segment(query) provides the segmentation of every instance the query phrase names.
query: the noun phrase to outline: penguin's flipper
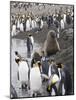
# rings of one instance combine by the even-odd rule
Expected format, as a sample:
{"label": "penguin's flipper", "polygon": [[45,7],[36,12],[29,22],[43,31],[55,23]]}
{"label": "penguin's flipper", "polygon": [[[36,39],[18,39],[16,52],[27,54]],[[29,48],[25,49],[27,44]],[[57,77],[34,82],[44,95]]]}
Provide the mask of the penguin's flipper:
{"label": "penguin's flipper", "polygon": [[17,75],[19,81],[19,72],[17,72]]}

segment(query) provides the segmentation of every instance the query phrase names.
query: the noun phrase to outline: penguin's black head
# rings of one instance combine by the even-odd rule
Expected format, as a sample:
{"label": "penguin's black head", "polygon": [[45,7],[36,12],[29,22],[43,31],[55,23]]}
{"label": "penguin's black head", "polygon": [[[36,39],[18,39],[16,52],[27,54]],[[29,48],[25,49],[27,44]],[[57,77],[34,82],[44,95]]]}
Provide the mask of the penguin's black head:
{"label": "penguin's black head", "polygon": [[62,63],[57,63],[57,67],[60,68],[62,68]]}
{"label": "penguin's black head", "polygon": [[18,53],[19,52],[15,51],[15,55],[18,55]]}
{"label": "penguin's black head", "polygon": [[50,30],[49,33],[52,38],[55,38],[56,36],[56,32],[54,30]]}
{"label": "penguin's black head", "polygon": [[16,59],[15,57],[15,61],[18,65],[20,61],[20,59]]}

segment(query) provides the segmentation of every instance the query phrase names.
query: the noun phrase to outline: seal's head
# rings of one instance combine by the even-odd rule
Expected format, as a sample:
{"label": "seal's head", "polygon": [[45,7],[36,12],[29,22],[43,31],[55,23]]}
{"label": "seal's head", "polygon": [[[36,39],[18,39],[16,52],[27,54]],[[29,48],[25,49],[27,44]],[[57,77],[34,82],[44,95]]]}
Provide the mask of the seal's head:
{"label": "seal's head", "polygon": [[56,38],[56,32],[54,30],[50,30],[48,33],[52,38]]}

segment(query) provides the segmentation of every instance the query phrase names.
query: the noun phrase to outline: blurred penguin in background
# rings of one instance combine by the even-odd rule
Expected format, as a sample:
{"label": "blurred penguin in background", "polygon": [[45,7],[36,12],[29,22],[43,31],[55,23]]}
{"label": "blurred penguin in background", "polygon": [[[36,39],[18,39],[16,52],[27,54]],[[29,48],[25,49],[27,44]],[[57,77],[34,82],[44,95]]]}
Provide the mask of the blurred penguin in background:
{"label": "blurred penguin in background", "polygon": [[66,19],[67,25],[70,25],[72,22],[72,18],[71,13],[69,8],[67,12]]}
{"label": "blurred penguin in background", "polygon": [[42,29],[44,24],[42,18],[41,21],[40,29]]}
{"label": "blurred penguin in background", "polygon": [[17,24],[17,29],[19,32],[20,28],[20,19],[18,17]]}
{"label": "blurred penguin in background", "polygon": [[31,29],[31,20],[30,16],[27,17],[26,26],[26,31],[30,31]]}
{"label": "blurred penguin in background", "polygon": [[42,51],[41,64],[42,62],[42,73],[46,75],[48,75],[49,65],[47,60],[48,60],[44,53],[44,51]]}
{"label": "blurred penguin in background", "polygon": [[30,42],[31,46],[31,50],[33,50],[34,44],[34,39],[32,35],[30,33],[29,38],[30,36],[30,40],[31,44]]}
{"label": "blurred penguin in background", "polygon": [[24,27],[22,22],[21,20],[20,27],[20,31],[23,32],[24,32]]}
{"label": "blurred penguin in background", "polygon": [[32,16],[31,27],[32,25],[32,30],[36,29],[35,28],[35,23],[36,23],[34,18]]}
{"label": "blurred penguin in background", "polygon": [[64,19],[62,18],[60,23],[61,25],[61,30],[64,29]]}
{"label": "blurred penguin in background", "polygon": [[31,40],[29,34],[27,37],[27,56],[28,58],[31,57]]}
{"label": "blurred penguin in background", "polygon": [[12,31],[11,32],[12,36],[15,36],[16,34],[16,27],[15,22],[14,20],[12,27]]}
{"label": "blurred penguin in background", "polygon": [[66,26],[66,13],[64,13],[63,16],[64,23]]}

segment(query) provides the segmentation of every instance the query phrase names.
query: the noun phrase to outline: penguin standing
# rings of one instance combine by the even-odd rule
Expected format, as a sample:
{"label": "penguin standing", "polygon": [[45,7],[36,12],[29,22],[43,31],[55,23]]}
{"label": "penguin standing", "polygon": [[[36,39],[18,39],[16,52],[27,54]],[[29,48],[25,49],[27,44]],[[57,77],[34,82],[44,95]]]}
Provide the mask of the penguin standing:
{"label": "penguin standing", "polygon": [[63,17],[64,23],[65,25],[66,23],[66,15],[65,12],[63,16],[65,17]]}
{"label": "penguin standing", "polygon": [[61,29],[64,29],[64,21],[65,20],[61,19]]}
{"label": "penguin standing", "polygon": [[30,31],[31,29],[31,19],[29,17],[26,22],[26,31]]}
{"label": "penguin standing", "polygon": [[20,24],[20,31],[23,32],[24,31],[24,27],[22,21]]}
{"label": "penguin standing", "polygon": [[35,29],[35,20],[33,18],[31,22],[32,29]]}
{"label": "penguin standing", "polygon": [[24,82],[22,81],[27,82],[28,80],[28,66],[26,61],[21,61],[19,65],[19,70],[18,68],[19,73],[19,77],[21,82]]}
{"label": "penguin standing", "polygon": [[33,96],[35,93],[40,91],[41,87],[42,84],[40,71],[37,63],[33,65],[33,68],[31,68],[30,73],[30,83],[31,95]]}
{"label": "penguin standing", "polygon": [[65,74],[63,70],[63,64],[59,63],[57,65],[58,69],[60,82],[59,89],[59,95],[65,95],[65,88],[64,84]]}
{"label": "penguin standing", "polygon": [[31,43],[32,51],[33,49],[34,43],[34,39],[32,35],[29,35]]}
{"label": "penguin standing", "polygon": [[68,25],[70,25],[72,21],[72,18],[70,14],[68,13],[67,12],[66,21]]}
{"label": "penguin standing", "polygon": [[17,24],[17,28],[19,31],[20,27],[20,20],[18,18]]}
{"label": "penguin standing", "polygon": [[26,88],[28,84],[28,72],[29,70],[27,62],[23,60],[23,61],[19,59],[15,59],[15,60],[19,67],[18,68],[18,79],[20,82],[20,88],[24,89],[23,88],[25,87]]}
{"label": "penguin standing", "polygon": [[12,36],[16,35],[16,27],[15,22],[12,26],[12,33],[11,31]]}
{"label": "penguin standing", "polygon": [[40,29],[44,28],[43,27],[43,20],[41,18],[41,22]]}

